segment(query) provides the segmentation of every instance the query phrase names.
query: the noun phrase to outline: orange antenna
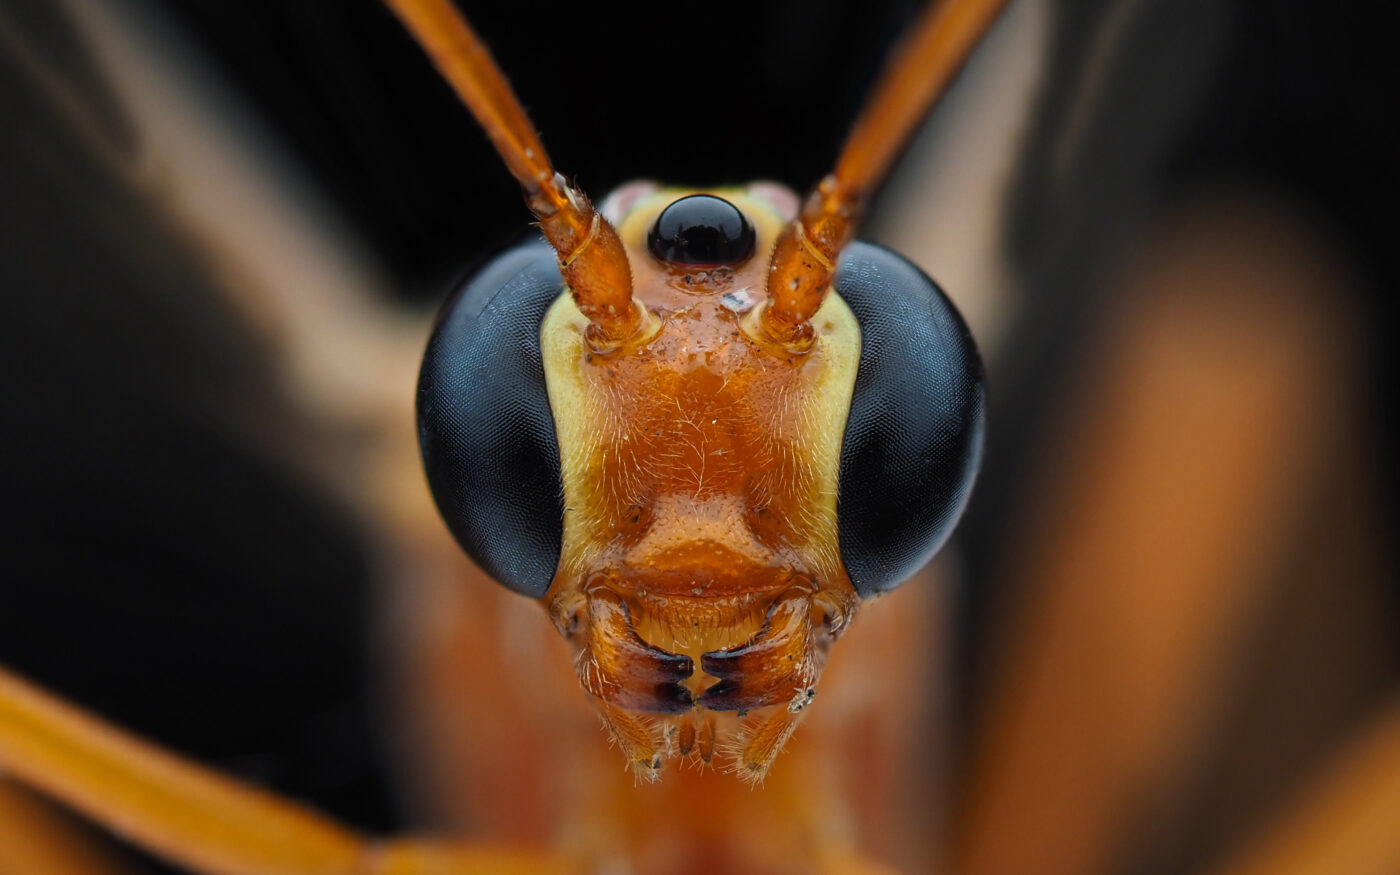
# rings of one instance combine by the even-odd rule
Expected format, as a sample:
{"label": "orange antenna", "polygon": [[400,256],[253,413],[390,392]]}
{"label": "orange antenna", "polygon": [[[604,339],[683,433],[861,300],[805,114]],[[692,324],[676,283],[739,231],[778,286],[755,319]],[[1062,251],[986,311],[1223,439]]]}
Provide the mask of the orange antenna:
{"label": "orange antenna", "polygon": [[642,322],[641,306],[633,301],[630,266],[615,229],[596,211],[587,197],[554,169],[537,134],[510,87],[479,38],[449,0],[385,0],[485,130],[506,165],[522,187],[528,206],[539,220],[543,233],[558,255],[561,272],[581,312],[590,320],[590,336],[607,345],[634,336]]}
{"label": "orange antenna", "polygon": [[944,0],[931,3],[894,55],[853,130],[836,167],[808,197],[798,218],[782,233],[775,247],[769,277],[769,304],[762,312],[762,328],[769,337],[795,350],[808,347],[814,337],[810,321],[825,297],[842,247],[853,236],[866,201],[933,102],[941,96],[1007,0]]}

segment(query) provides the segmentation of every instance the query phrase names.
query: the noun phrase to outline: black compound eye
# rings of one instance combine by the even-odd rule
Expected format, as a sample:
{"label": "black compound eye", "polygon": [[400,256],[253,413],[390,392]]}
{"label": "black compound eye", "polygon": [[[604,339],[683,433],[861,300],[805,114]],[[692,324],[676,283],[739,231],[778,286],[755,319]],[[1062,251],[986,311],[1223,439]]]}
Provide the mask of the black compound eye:
{"label": "black compound eye", "polygon": [[484,571],[511,590],[537,598],[544,595],[555,574],[562,546],[563,511],[558,444],[541,361],[540,328],[547,310],[563,291],[554,251],[541,240],[506,250],[467,279],[442,312],[427,349],[420,374],[417,409],[420,444],[432,493],[445,522],[464,549]]}
{"label": "black compound eye", "polygon": [[833,287],[855,314],[862,334],[859,364],[841,453],[837,527],[843,563],[860,596],[869,597],[899,585],[925,564],[947,539],[964,509],[980,464],[985,423],[985,392],[980,358],[964,322],[940,289],[922,271],[891,251],[856,241],[844,248]]}
{"label": "black compound eye", "polygon": [[649,232],[647,242],[650,253],[660,261],[677,266],[710,267],[735,265],[752,256],[755,246],[755,232],[738,207],[721,198],[702,194],[679,198],[664,209]]}

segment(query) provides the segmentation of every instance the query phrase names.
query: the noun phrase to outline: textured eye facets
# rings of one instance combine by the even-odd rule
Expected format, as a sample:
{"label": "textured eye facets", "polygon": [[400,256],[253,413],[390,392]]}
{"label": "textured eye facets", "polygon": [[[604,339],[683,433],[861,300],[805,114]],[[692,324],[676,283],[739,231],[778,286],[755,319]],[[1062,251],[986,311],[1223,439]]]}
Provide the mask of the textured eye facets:
{"label": "textured eye facets", "polygon": [[711,267],[735,265],[751,257],[755,247],[755,232],[740,210],[731,203],[719,197],[700,194],[678,199],[663,210],[648,234],[648,249],[655,258],[670,265],[689,267]]}

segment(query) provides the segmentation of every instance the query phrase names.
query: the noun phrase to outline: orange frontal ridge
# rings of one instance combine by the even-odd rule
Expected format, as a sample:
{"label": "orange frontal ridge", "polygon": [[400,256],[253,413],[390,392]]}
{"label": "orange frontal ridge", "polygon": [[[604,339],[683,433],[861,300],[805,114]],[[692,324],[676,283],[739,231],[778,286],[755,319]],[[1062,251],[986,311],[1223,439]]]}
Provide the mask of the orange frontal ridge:
{"label": "orange frontal ridge", "polygon": [[[586,343],[587,321],[567,295],[559,299],[542,329],[546,373],[559,436],[565,499],[564,540],[559,572],[546,599],[557,625],[578,648],[578,674],[637,773],[651,780],[669,755],[711,756],[702,739],[733,756],[728,766],[746,778],[762,778],[813,696],[829,643],[841,630],[858,601],[838,555],[835,499],[841,440],[859,353],[859,330],[844,303],[834,296],[815,319],[817,342],[809,353],[794,354],[755,335],[753,318],[765,301],[766,260],[761,253],[733,267],[687,268],[663,263],[649,254],[643,238],[660,211],[687,192],[662,189],[637,203],[618,228],[632,264],[637,294],[658,323],[646,339],[600,354]],[[741,189],[718,192],[740,208],[757,232],[756,253],[770,252],[783,220],[764,200]]]}

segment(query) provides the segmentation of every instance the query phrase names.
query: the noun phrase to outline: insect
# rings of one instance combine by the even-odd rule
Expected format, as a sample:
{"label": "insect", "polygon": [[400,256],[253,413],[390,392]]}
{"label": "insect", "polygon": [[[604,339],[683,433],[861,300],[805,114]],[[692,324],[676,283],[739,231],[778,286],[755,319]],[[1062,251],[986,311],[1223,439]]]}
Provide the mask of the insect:
{"label": "insect", "polygon": [[[489,573],[517,592],[543,599],[555,625],[576,650],[579,678],[636,778],[656,779],[669,756],[716,760],[748,782],[762,779],[812,703],[830,644],[848,627],[861,601],[898,585],[936,550],[952,528],[975,473],[981,430],[981,376],[967,331],[935,286],[895,255],[857,243],[848,247],[863,200],[925,104],[985,28],[1000,4],[963,1],[931,17],[875,103],[838,169],[798,211],[795,197],[763,185],[705,192],[626,187],[596,210],[552,168],[498,75],[446,3],[402,3],[397,9],[492,134],[555,251],[529,243],[498,258],[469,281],[441,321],[427,354],[419,396],[420,428],[430,481],[450,527]],[[282,853],[350,871],[365,853],[357,843],[276,803],[164,758],[6,678],[3,761],[16,775],[162,852],[207,871],[313,871]],[[284,824],[299,849],[221,827],[246,817],[261,834]],[[421,848],[389,845],[377,862],[385,872],[411,863]],[[161,775],[155,798],[122,775]],[[885,491],[892,478],[906,488],[896,496]]]}

